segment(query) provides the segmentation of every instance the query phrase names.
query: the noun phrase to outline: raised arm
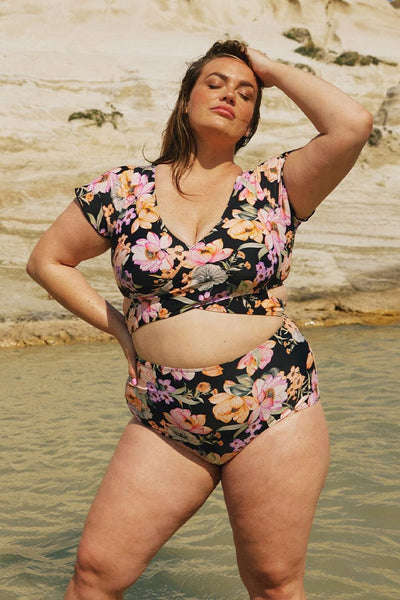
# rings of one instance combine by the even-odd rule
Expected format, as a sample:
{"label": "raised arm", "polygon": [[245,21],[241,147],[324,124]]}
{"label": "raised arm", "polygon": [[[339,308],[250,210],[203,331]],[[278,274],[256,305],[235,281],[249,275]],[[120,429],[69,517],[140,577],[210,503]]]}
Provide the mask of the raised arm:
{"label": "raised arm", "polygon": [[319,134],[303,147],[288,155],[284,168],[284,178],[289,197],[296,214],[300,219],[307,218],[324,198],[336,187],[353,166],[370,134],[372,126],[372,116],[364,107],[329,83],[297,68],[273,61],[258,50],[248,49],[253,68],[267,87],[275,86],[292,99],[314,125]]}
{"label": "raised arm", "polygon": [[76,267],[81,262],[99,255],[107,251],[110,246],[109,241],[98,234],[86,220],[76,202],[72,202],[44,234],[35,247],[27,264],[27,273],[38,283],[49,292],[52,297],[71,312],[95,327],[114,336],[120,344],[128,361],[129,374],[134,377],[134,350],[131,338],[126,326],[123,314],[105,300],[88,282]]}

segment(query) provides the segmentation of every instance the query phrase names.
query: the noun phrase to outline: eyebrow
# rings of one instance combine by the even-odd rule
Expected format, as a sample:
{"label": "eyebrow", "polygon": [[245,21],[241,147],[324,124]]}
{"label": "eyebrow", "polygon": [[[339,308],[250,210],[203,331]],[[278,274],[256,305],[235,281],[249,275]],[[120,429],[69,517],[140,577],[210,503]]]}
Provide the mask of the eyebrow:
{"label": "eyebrow", "polygon": [[[206,79],[211,76],[217,76],[223,80],[223,81],[227,81],[231,78],[225,74],[218,72],[211,72],[213,73],[209,73],[206,77]],[[241,80],[238,85],[238,87],[251,87],[255,92],[255,86],[249,81],[245,80]]]}

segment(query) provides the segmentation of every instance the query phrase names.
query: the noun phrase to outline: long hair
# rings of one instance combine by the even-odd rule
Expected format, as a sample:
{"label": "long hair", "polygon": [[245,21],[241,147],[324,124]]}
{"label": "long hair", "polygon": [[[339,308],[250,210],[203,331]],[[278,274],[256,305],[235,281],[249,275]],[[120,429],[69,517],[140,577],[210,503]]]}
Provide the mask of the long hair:
{"label": "long hair", "polygon": [[[152,163],[155,165],[164,163],[172,165],[172,174],[173,182],[178,191],[182,192],[180,185],[181,178],[187,169],[191,166],[192,156],[196,154],[196,141],[186,113],[186,109],[192,90],[198,79],[205,64],[214,59],[225,56],[231,56],[239,59],[252,68],[245,44],[237,40],[217,41],[202,57],[190,63],[183,78],[177,100],[163,133],[160,156]],[[257,129],[259,118],[263,84],[258,76],[254,73],[257,83],[257,95],[253,115],[249,125],[248,133],[237,141],[235,147],[235,153],[249,142]]]}

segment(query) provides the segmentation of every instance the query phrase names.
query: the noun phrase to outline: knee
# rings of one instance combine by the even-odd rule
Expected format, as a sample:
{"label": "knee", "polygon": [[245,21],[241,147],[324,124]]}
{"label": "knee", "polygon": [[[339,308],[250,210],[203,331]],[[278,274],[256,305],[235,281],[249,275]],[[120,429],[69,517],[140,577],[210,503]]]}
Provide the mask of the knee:
{"label": "knee", "polygon": [[123,573],[117,561],[113,561],[106,548],[96,547],[95,548],[82,542],[78,549],[73,578],[74,588],[79,594],[79,598],[91,600],[94,596],[101,598],[122,598],[123,592],[135,581],[133,576],[127,577],[127,573]]}
{"label": "knee", "polygon": [[297,565],[289,564],[285,562],[281,563],[268,564],[265,568],[252,569],[242,578],[247,589],[251,600],[305,600],[304,583],[304,568]]}
{"label": "knee", "polygon": [[98,551],[94,551],[86,545],[81,544],[78,549],[74,570],[73,579],[75,589],[81,593],[83,598],[86,598],[86,594],[96,591],[105,591],[106,583],[109,587],[108,566],[105,559]]}

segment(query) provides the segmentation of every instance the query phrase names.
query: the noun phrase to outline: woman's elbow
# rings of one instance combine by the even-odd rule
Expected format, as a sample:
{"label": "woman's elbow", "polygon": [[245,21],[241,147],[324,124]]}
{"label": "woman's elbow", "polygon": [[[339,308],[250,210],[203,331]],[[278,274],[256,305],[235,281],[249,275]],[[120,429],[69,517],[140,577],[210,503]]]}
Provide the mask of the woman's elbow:
{"label": "woman's elbow", "polygon": [[26,264],[26,273],[35,281],[41,285],[48,269],[51,259],[45,252],[42,252],[40,241],[37,245],[33,250]]}
{"label": "woman's elbow", "polygon": [[38,281],[39,278],[40,262],[38,259],[34,250],[31,254],[27,262],[26,267],[26,272],[30,277],[36,281]]}
{"label": "woman's elbow", "polygon": [[360,142],[365,143],[368,139],[371,133],[373,126],[373,116],[368,110],[361,106],[360,107],[357,114],[354,118],[352,125],[352,129],[354,134],[358,138]]}

